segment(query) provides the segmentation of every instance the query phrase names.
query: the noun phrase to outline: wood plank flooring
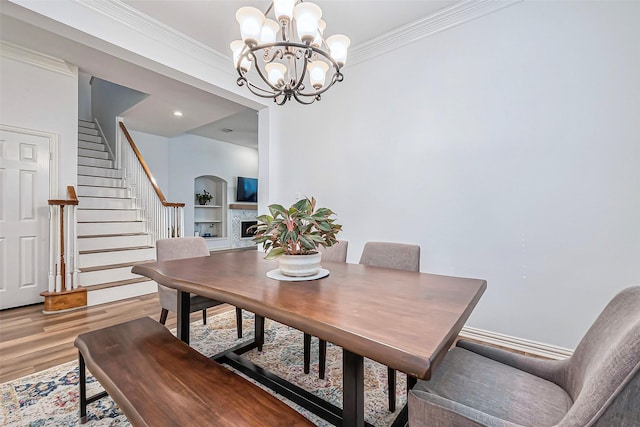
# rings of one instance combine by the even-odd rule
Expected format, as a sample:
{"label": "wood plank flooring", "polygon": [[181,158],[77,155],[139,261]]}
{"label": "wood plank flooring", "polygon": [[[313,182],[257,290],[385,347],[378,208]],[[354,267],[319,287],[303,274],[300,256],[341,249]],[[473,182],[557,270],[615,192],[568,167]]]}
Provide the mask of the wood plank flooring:
{"label": "wood plank flooring", "polygon": [[[42,314],[43,304],[39,304],[0,311],[0,384],[77,358],[77,351],[72,343],[78,334],[102,328],[133,319],[146,316],[158,321],[161,310],[157,294],[153,294],[76,310],[63,313],[49,314]],[[225,304],[207,310],[208,316],[231,310],[232,306]],[[170,328],[176,328],[176,314],[170,312],[166,324]],[[191,321],[201,320],[201,312],[191,314]]]}

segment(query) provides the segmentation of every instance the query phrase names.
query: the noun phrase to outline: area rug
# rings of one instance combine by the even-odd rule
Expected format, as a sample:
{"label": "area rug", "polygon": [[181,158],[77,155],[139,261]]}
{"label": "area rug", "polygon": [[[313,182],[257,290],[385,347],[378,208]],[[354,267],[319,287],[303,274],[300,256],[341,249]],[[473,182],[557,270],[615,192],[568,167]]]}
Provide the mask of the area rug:
{"label": "area rug", "polygon": [[[2,402],[0,410],[0,426],[79,426],[78,363],[73,361],[0,385],[0,395]],[[342,407],[342,348],[328,344],[326,374],[324,381],[318,378],[318,340],[313,338],[311,352],[312,362],[310,374],[303,374],[303,333],[297,330],[267,319],[265,326],[265,342],[262,353],[254,349],[243,356],[264,368],[338,406]],[[237,339],[234,310],[208,318],[207,326],[198,321],[191,324],[191,345],[204,355],[211,356],[242,342],[253,338],[253,315],[245,312],[243,323],[245,334],[244,339]],[[389,413],[387,405],[387,368],[375,362],[365,359],[365,420],[376,426],[389,426],[406,401],[406,384],[404,375],[398,375],[397,388],[397,412]],[[106,397],[88,406],[88,421],[84,426],[129,426],[127,419],[110,398]],[[280,398],[318,425],[325,426],[331,425],[286,399]],[[100,384],[89,374],[88,396],[102,390]]]}

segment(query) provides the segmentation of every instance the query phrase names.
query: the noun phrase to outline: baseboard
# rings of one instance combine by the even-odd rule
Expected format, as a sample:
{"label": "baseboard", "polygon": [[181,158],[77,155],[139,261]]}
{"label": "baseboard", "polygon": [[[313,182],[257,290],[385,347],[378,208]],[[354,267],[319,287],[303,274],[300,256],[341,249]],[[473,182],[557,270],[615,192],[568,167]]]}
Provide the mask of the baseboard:
{"label": "baseboard", "polygon": [[465,326],[460,333],[460,337],[502,347],[506,349],[544,357],[556,360],[564,359],[573,355],[573,350],[532,341],[492,332]]}

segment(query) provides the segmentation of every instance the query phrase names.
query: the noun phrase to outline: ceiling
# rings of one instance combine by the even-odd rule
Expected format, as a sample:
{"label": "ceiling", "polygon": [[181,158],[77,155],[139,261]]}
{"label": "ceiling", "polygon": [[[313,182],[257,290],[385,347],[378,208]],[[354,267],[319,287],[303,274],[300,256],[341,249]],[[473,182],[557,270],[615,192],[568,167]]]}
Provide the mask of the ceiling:
{"label": "ceiling", "polygon": [[[223,141],[257,148],[257,115],[255,111],[202,90],[143,68],[67,38],[49,32],[14,17],[10,10],[20,7],[2,0],[0,27],[0,35],[3,40],[59,58],[78,66],[80,71],[149,94],[143,101],[122,114],[131,129],[167,137],[190,133]],[[270,3],[266,1],[221,0],[121,0],[124,4],[147,16],[154,24],[168,26],[228,57],[231,69],[231,52],[228,44],[240,36],[235,16],[236,9],[246,4],[265,11]],[[351,40],[351,50],[394,29],[401,27],[451,5],[457,1],[446,0],[317,0],[323,11],[323,18],[327,23],[326,35],[340,33],[348,35]],[[172,116],[175,110],[182,111],[183,117]]]}

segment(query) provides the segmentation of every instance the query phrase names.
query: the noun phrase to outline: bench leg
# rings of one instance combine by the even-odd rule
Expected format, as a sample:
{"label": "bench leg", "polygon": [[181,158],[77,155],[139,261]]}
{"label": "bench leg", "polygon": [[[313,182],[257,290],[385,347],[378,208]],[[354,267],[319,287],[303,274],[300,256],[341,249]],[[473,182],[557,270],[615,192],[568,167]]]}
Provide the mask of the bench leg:
{"label": "bench leg", "polygon": [[203,325],[207,325],[207,316],[206,309],[203,309],[202,312],[202,317]]}
{"label": "bench leg", "polygon": [[86,385],[86,368],[85,364],[84,359],[81,353],[79,352],[79,383],[80,405],[80,424],[85,424],[87,421],[87,408]]}

